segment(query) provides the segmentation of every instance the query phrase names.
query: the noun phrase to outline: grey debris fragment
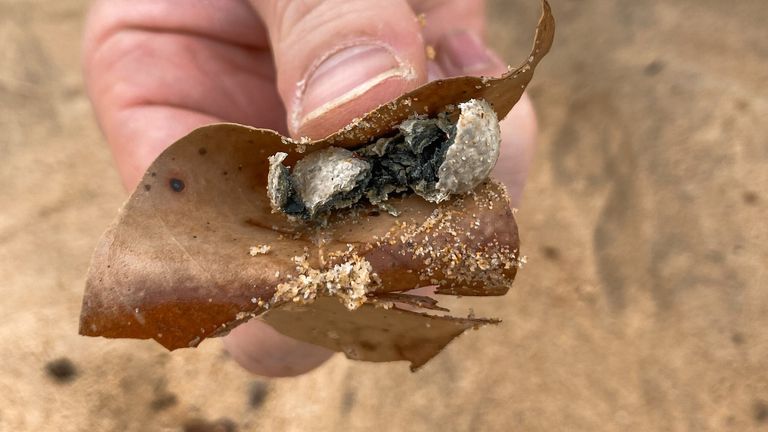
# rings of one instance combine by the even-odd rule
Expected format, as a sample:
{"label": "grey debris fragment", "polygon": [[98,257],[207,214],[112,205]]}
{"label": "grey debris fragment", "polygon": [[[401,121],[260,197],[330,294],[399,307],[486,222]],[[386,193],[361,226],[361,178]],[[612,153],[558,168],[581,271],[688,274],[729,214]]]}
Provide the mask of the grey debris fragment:
{"label": "grey debris fragment", "polygon": [[288,169],[282,163],[287,156],[287,153],[279,152],[274,155],[269,157],[269,163],[268,186],[267,190],[273,212],[279,212],[287,204],[290,193],[290,178]]}
{"label": "grey debris fragment", "polygon": [[379,138],[375,143],[362,148],[356,151],[361,155],[369,157],[374,157],[376,156],[381,157],[385,155],[389,150],[389,145],[393,138],[392,136],[387,138]]}
{"label": "grey debris fragment", "polygon": [[412,152],[419,155],[422,154],[429,144],[431,144],[432,132],[438,122],[434,120],[426,120],[425,118],[418,118],[409,119],[401,123],[398,128],[403,134],[405,143]]}
{"label": "grey debris fragment", "polygon": [[363,193],[361,186],[367,183],[371,168],[369,163],[355,156],[350,150],[334,147],[329,148],[311,153],[296,163],[292,175],[297,194],[305,206],[310,218],[320,211],[335,208],[347,207],[360,199]]}

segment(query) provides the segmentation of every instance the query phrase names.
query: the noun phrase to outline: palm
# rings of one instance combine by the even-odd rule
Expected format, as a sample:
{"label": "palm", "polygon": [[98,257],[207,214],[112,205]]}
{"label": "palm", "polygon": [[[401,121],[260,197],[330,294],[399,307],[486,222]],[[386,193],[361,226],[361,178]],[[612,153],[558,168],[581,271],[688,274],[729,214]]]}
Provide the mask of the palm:
{"label": "palm", "polygon": [[[102,119],[102,126],[112,143],[134,143],[128,148],[119,145],[114,148],[126,186],[132,187],[150,161],[171,142],[198,126],[217,121],[236,122],[286,132],[285,111],[276,89],[274,67],[263,25],[251,10],[238,2],[216,9],[216,21],[208,18],[207,6],[200,2],[198,11],[184,11],[180,14],[160,14],[151,24],[115,22],[116,31],[110,33],[107,26],[102,39],[96,35],[97,44],[86,46],[86,60],[89,64],[89,90],[97,108],[109,112]],[[165,1],[152,6],[160,9],[173,9],[172,2]],[[98,17],[100,12],[97,7],[93,14]]]}

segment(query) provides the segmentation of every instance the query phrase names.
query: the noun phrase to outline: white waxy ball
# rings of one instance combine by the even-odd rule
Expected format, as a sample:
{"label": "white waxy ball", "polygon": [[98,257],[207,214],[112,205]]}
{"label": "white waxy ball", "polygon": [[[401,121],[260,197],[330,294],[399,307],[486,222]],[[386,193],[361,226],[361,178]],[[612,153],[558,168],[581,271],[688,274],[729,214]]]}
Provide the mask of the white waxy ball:
{"label": "white waxy ball", "polygon": [[449,195],[468,192],[487,179],[499,156],[501,136],[499,124],[495,111],[486,101],[473,99],[458,105],[461,112],[458,120],[455,141],[448,149],[443,162],[438,169],[438,180],[436,187],[441,196],[437,202],[447,199]]}

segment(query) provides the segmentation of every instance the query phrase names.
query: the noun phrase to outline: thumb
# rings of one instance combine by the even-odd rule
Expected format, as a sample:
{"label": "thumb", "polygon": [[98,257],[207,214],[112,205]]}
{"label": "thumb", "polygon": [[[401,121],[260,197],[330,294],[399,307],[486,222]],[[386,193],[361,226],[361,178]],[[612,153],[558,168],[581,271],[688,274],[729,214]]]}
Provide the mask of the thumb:
{"label": "thumb", "polygon": [[319,0],[303,1],[251,0],[268,30],[277,72],[277,87],[288,114],[288,128],[293,136],[308,136],[315,139],[324,137],[340,129],[353,119],[426,82],[426,55],[418,21],[405,0],[389,0],[385,2],[373,2],[366,0]]}

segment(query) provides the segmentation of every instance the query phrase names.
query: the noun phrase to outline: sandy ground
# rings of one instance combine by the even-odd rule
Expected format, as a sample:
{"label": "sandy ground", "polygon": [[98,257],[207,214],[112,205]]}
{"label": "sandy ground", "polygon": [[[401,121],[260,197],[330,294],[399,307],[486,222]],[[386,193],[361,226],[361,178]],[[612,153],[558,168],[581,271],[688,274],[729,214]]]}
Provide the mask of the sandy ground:
{"label": "sandy ground", "polygon": [[[0,317],[0,431],[80,431],[227,430],[514,430],[529,431],[580,430],[736,431],[768,429],[768,84],[768,4],[763,0],[552,1],[559,26],[554,52],[544,62],[531,90],[540,112],[541,137],[536,164],[519,218],[528,263],[511,294],[501,299],[468,301],[477,311],[504,318],[504,325],[463,336],[418,374],[410,374],[404,364],[362,364],[338,356],[315,372],[299,378],[267,381],[247,375],[223,354],[220,343],[210,340],[197,349],[169,354],[153,342],[92,339],[77,336],[77,322],[85,271],[91,249],[125,197],[84,93],[78,63],[78,43],[86,1],[0,0]],[[525,55],[537,12],[535,2],[492,1],[492,42],[513,62]]]}

